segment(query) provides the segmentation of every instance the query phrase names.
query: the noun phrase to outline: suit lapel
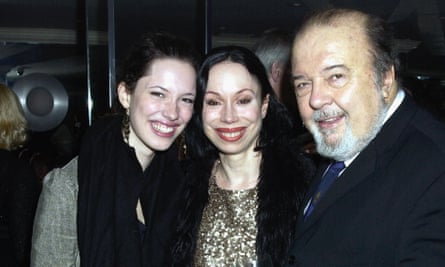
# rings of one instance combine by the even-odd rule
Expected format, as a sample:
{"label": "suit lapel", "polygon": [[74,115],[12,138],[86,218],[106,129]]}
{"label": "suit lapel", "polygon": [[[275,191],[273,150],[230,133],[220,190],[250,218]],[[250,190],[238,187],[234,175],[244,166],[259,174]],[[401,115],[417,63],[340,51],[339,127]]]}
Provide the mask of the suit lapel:
{"label": "suit lapel", "polygon": [[[297,226],[301,226],[305,225],[304,218],[304,211],[310,199],[316,190],[320,182],[324,172],[329,165],[329,161],[327,160],[322,160],[322,161],[317,168],[317,169],[314,175],[311,183],[307,191],[301,207],[299,210],[299,213],[297,221]],[[307,227],[297,227],[296,236],[298,237],[299,233],[305,231],[303,230]]]}
{"label": "suit lapel", "polygon": [[322,198],[310,216],[306,219],[306,226],[308,227],[318,220],[319,217],[332,205],[340,198],[355,187],[356,185],[360,183],[373,173],[375,169],[376,159],[376,154],[374,148],[372,153],[367,153],[359,155],[352,164],[343,172],[331,186]]}
{"label": "suit lapel", "polygon": [[[325,160],[322,161],[317,168],[316,172],[314,175],[313,180],[305,196],[305,198],[303,201],[304,204],[302,205],[307,205],[308,202],[312,196],[315,192],[317,188],[320,183],[322,177],[325,171],[329,165],[329,161]],[[303,207],[302,211],[303,213],[304,211],[304,207]]]}

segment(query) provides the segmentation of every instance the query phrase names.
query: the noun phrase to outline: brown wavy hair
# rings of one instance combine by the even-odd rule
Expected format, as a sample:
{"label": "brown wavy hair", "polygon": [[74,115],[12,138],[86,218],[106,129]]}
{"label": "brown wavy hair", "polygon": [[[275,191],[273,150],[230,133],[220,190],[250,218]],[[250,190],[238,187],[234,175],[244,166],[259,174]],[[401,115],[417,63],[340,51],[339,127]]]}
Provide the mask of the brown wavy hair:
{"label": "brown wavy hair", "polygon": [[24,112],[22,107],[16,94],[9,88],[5,84],[0,84],[0,149],[10,150],[14,150],[22,146],[26,143],[28,139],[28,135],[27,130],[28,124],[26,119],[24,116]]}

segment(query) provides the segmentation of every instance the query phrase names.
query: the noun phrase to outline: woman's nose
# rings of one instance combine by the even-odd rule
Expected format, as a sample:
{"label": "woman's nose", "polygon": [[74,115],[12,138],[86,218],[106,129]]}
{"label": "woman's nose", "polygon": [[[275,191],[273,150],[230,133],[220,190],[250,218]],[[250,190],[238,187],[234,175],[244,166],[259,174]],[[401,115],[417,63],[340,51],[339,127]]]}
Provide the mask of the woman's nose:
{"label": "woman's nose", "polygon": [[170,120],[175,120],[178,118],[179,114],[177,105],[175,101],[169,101],[164,105],[164,109],[162,113],[164,117],[165,117]]}
{"label": "woman's nose", "polygon": [[224,106],[222,114],[221,121],[228,123],[232,123],[236,121],[237,121],[238,118],[237,113],[235,109],[231,104],[228,104]]}

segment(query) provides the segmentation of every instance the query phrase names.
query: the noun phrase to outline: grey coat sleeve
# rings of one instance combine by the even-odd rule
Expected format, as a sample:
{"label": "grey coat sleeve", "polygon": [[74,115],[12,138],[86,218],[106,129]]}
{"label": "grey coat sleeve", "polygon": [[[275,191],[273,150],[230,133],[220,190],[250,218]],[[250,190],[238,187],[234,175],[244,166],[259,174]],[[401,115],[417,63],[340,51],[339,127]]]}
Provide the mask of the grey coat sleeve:
{"label": "grey coat sleeve", "polygon": [[44,179],[42,190],[39,200],[34,221],[33,230],[31,254],[31,267],[45,267],[49,266],[56,267],[63,267],[80,266],[79,253],[77,243],[77,228],[76,224],[77,210],[77,196],[78,192],[77,175],[77,158],[75,158],[63,167],[52,170]]}

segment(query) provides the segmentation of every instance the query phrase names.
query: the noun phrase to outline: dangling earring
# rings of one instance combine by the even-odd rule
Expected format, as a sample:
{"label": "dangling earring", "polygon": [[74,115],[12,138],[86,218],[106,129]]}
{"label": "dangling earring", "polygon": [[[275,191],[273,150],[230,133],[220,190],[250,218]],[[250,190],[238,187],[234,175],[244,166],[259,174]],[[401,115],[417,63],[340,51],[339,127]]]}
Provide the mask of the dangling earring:
{"label": "dangling earring", "polygon": [[185,134],[183,134],[183,145],[182,143],[183,153],[185,157],[187,154],[187,146],[185,140]]}
{"label": "dangling earring", "polygon": [[185,140],[185,134],[183,133],[179,136],[178,140],[179,152],[179,159],[182,160],[186,158],[187,148]]}
{"label": "dangling earring", "polygon": [[130,122],[129,109],[126,109],[126,111],[122,121],[122,129],[124,137],[124,141],[128,144],[129,142],[130,126]]}

